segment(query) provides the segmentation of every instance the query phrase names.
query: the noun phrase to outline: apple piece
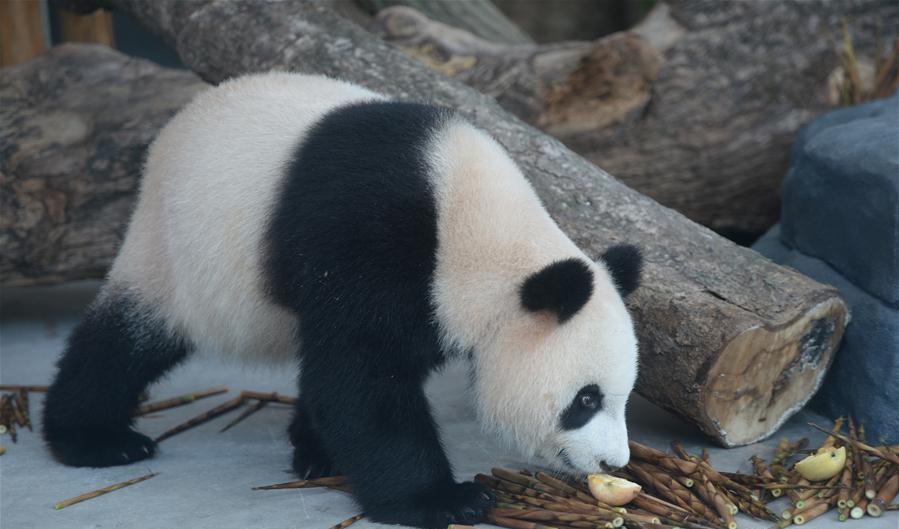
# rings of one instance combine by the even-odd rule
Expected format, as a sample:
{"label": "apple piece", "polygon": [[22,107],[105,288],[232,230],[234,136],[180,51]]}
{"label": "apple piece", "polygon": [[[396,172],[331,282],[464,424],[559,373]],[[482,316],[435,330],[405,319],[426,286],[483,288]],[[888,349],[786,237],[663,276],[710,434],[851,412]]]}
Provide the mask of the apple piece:
{"label": "apple piece", "polygon": [[816,453],[807,457],[796,463],[795,468],[802,477],[809,481],[821,481],[829,479],[842,471],[846,461],[846,452],[845,447],[836,448],[832,447],[826,447],[816,451]]}
{"label": "apple piece", "polygon": [[588,486],[592,495],[598,500],[611,506],[621,506],[626,504],[633,500],[641,490],[641,486],[628,480],[605,474],[592,474],[587,477]]}

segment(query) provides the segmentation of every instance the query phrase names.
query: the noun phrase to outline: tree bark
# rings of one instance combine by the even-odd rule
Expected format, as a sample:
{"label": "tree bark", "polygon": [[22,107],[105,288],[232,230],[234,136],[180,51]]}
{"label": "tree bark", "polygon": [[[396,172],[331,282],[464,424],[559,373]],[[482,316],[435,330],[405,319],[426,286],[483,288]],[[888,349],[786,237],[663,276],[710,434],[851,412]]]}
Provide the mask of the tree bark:
{"label": "tree bark", "polygon": [[413,8],[431,18],[453,27],[460,28],[489,41],[508,44],[524,44],[533,43],[532,39],[503,14],[490,0],[467,0],[463,1],[429,0],[356,0],[356,4],[372,15],[392,6],[404,6]]}
{"label": "tree bark", "polygon": [[519,46],[497,45],[432,20],[407,8],[389,8],[376,17],[378,33],[413,57],[496,98],[504,108],[562,140],[567,146],[618,176],[624,183],[718,232],[749,239],[762,233],[778,219],[780,182],[786,170],[790,145],[798,128],[836,103],[830,99],[827,79],[840,65],[835,49],[844,16],[848,19],[858,51],[872,55],[879,23],[883,29],[883,42],[889,42],[899,26],[899,3],[864,0],[832,2],[711,2],[671,0],[658,5],[645,22],[633,30],[586,43]]}
{"label": "tree bark", "polygon": [[[653,401],[681,415],[727,447],[763,439],[812,395],[828,366],[846,323],[846,308],[835,289],[820,284],[731,243],[619,183],[596,166],[566,149],[563,145],[504,112],[491,98],[425,68],[359,27],[344,20],[320,2],[263,3],[253,2],[201,2],[117,0],[110,3],[131,13],[172,44],[185,64],[213,83],[232,75],[281,68],[342,77],[398,98],[428,100],[455,108],[474,123],[493,134],[515,159],[560,227],[589,255],[597,256],[610,245],[627,241],[642,246],[646,259],[643,285],[628,300],[641,342],[641,367],[637,389]],[[25,178],[14,173],[13,181]]]}
{"label": "tree bark", "polygon": [[164,69],[145,61],[129,58],[104,46],[67,44],[57,47],[30,62],[0,70],[0,249],[0,283],[7,285],[31,285],[102,276],[116,254],[134,199],[147,146],[167,120],[206,84],[190,72]]}

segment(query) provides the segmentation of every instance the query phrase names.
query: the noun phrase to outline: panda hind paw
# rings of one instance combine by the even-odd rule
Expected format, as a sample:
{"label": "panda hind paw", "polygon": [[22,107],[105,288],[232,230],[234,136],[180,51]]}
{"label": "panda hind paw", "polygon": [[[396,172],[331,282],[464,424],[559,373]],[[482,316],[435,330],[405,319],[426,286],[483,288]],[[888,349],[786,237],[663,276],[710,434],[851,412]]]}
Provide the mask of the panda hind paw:
{"label": "panda hind paw", "polygon": [[297,476],[301,479],[314,479],[337,475],[330,458],[316,447],[303,446],[302,444],[294,448],[292,467]]}
{"label": "panda hind paw", "polygon": [[105,467],[129,464],[153,457],[158,447],[154,440],[129,428],[120,429],[73,429],[46,436],[47,443],[55,458],[65,465],[77,467]]}

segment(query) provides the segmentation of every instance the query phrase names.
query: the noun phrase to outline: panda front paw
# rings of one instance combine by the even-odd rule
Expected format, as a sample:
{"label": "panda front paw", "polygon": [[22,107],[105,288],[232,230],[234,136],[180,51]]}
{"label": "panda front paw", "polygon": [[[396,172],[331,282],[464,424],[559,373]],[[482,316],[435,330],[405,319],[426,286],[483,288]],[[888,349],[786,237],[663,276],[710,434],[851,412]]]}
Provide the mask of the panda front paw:
{"label": "panda front paw", "polygon": [[373,521],[384,523],[407,525],[429,529],[444,529],[450,524],[460,524],[471,525],[485,521],[487,513],[496,504],[496,497],[490,489],[480,484],[471,482],[453,483],[431,489],[427,493],[418,496],[407,506],[391,504],[389,511],[371,513],[368,517]]}
{"label": "panda front paw", "polygon": [[54,457],[63,464],[76,467],[105,467],[129,464],[149,458],[155,455],[157,448],[156,441],[129,428],[117,429],[86,429],[71,429],[45,434],[46,441]]}

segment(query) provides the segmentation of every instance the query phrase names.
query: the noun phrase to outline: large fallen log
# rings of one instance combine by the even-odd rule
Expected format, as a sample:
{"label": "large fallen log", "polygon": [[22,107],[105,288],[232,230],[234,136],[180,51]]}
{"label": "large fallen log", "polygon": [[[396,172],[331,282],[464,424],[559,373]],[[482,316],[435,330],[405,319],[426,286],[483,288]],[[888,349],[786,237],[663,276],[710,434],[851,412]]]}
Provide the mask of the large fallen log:
{"label": "large fallen log", "polygon": [[899,3],[864,0],[756,2],[706,2],[671,0],[659,4],[645,22],[633,30],[586,42],[543,45],[503,45],[441,23],[406,7],[392,7],[379,12],[372,28],[409,55],[496,98],[506,110],[562,140],[567,146],[614,174],[629,186],[719,232],[743,239],[758,236],[778,218],[780,182],[787,169],[789,149],[798,128],[837,103],[828,82],[840,63],[836,48],[844,18],[855,42],[856,53],[873,61],[878,33],[883,43],[891,43],[899,24]]}
{"label": "large fallen log", "polygon": [[[846,307],[837,292],[729,242],[626,187],[558,142],[505,113],[491,98],[425,68],[357,26],[349,23],[319,2],[266,3],[246,2],[183,3],[177,0],[150,3],[139,0],[115,0],[114,5],[131,13],[170,43],[188,66],[213,83],[239,73],[284,68],[343,77],[397,97],[429,100],[452,107],[495,136],[515,158],[560,226],[589,254],[597,256],[611,244],[628,241],[642,246],[647,259],[644,284],[629,300],[641,342],[641,366],[638,390],[655,402],[683,416],[725,446],[744,444],[767,436],[813,394],[831,360],[846,323]],[[28,177],[12,173],[13,181]]]}
{"label": "large fallen log", "polygon": [[0,70],[0,251],[0,283],[8,285],[44,284],[83,278],[102,277],[118,249],[133,202],[147,146],[165,122],[199,90],[206,85],[191,72],[162,69],[146,61],[135,60],[102,46],[62,45],[29,62]]}

